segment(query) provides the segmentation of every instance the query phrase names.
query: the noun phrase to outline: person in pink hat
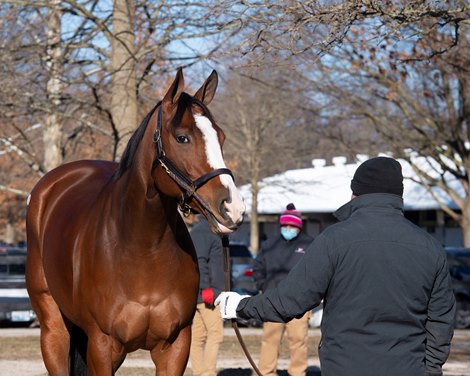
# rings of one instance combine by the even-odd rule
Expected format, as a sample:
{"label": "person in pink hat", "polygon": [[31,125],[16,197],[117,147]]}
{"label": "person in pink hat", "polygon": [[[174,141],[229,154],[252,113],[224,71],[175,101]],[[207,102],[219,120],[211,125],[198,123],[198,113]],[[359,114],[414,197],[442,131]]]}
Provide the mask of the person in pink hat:
{"label": "person in pink hat", "polygon": [[[282,213],[279,218],[280,232],[278,236],[266,242],[261,249],[255,260],[254,269],[254,275],[257,287],[261,291],[276,287],[280,281],[284,279],[290,271],[304,255],[305,251],[314,239],[302,231],[303,223],[300,213],[291,202]],[[308,355],[307,350],[308,322],[311,313],[307,313],[300,317],[287,323],[271,322],[265,322],[263,326],[263,332],[259,363],[259,369],[264,376],[277,376],[277,364],[282,338],[286,331],[287,335],[290,355],[290,364],[288,370],[289,376],[305,376],[307,368]]]}

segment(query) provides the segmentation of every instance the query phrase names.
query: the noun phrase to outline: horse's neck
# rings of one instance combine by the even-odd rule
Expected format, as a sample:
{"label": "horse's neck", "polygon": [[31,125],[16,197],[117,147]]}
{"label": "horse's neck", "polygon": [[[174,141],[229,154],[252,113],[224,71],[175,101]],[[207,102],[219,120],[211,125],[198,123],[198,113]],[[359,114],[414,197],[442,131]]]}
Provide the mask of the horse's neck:
{"label": "horse's neck", "polygon": [[179,215],[177,211],[177,205],[176,201],[168,197],[162,195],[152,186],[153,182],[149,182],[145,185],[139,180],[130,174],[127,176],[123,176],[117,184],[114,194],[114,200],[118,200],[119,204],[116,208],[118,212],[116,217],[123,237],[130,239],[134,242],[139,240],[146,243],[156,243],[170,232],[175,234]]}
{"label": "horse's neck", "polygon": [[169,232],[176,233],[176,227],[181,225],[177,211],[177,204],[175,200],[168,197],[164,196],[157,190],[151,173],[153,162],[156,157],[153,139],[154,128],[149,124],[156,124],[155,113],[151,119],[139,144],[131,166],[127,172],[117,181],[116,198],[122,203],[122,207],[118,216],[125,233],[133,238],[142,239],[148,239],[152,242],[156,242],[163,237],[169,235]]}

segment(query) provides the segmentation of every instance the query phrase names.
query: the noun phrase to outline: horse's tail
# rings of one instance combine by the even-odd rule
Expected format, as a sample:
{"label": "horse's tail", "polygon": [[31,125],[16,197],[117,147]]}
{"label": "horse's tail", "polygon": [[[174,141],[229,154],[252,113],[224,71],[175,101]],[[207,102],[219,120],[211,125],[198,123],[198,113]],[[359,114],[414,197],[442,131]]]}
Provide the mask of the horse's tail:
{"label": "horse's tail", "polygon": [[70,344],[70,376],[87,376],[87,366],[86,362],[87,356],[87,347],[88,337],[82,329],[77,326],[73,326],[71,333]]}

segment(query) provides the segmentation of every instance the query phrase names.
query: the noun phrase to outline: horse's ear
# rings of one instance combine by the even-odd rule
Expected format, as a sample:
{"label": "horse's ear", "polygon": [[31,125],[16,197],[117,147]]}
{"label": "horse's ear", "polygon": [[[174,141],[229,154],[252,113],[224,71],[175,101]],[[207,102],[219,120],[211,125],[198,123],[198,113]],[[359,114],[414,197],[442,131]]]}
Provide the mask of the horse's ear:
{"label": "horse's ear", "polygon": [[208,105],[212,100],[215,94],[218,83],[218,77],[217,73],[214,69],[209,77],[208,77],[199,90],[198,90],[194,96],[195,97],[199,100],[206,105]]}
{"label": "horse's ear", "polygon": [[173,82],[167,92],[164,96],[162,102],[165,107],[169,105],[172,109],[178,102],[179,98],[182,93],[184,89],[184,78],[181,66],[177,72],[176,76]]}

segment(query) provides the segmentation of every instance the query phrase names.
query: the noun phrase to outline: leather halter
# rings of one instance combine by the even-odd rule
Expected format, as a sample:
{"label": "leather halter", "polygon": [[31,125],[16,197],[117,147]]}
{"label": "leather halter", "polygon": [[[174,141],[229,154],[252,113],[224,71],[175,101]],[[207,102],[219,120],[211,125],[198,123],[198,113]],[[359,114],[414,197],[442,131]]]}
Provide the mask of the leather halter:
{"label": "leather halter", "polygon": [[160,102],[157,118],[157,126],[154,135],[154,141],[156,145],[157,156],[152,165],[152,171],[160,164],[166,172],[178,185],[182,190],[182,194],[179,201],[178,206],[183,215],[187,216],[194,210],[189,204],[193,198],[196,199],[206,213],[213,215],[208,205],[197,192],[197,190],[207,183],[211,179],[222,174],[228,174],[234,179],[233,175],[230,169],[226,168],[221,168],[215,169],[203,175],[195,180],[192,180],[183,173],[166,155],[163,148],[162,139],[162,106]]}

